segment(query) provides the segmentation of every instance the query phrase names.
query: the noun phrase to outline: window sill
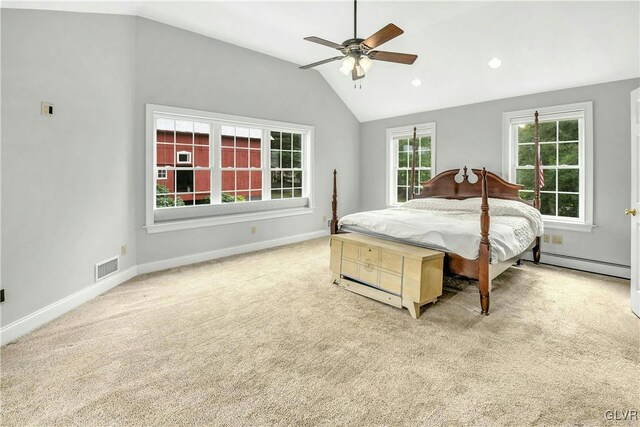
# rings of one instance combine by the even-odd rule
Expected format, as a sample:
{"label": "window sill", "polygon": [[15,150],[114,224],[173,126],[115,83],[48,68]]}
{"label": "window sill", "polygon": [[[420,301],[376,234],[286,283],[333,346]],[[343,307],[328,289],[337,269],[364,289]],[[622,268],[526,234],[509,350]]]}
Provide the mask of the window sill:
{"label": "window sill", "polygon": [[591,233],[594,227],[598,227],[593,224],[589,224],[568,222],[556,221],[548,220],[544,219],[544,226],[545,230],[549,229],[556,230],[561,230],[577,232]]}
{"label": "window sill", "polygon": [[281,209],[237,214],[225,215],[187,220],[170,221],[157,223],[144,226],[148,234],[176,231],[198,228],[215,226],[270,219],[310,214],[315,210],[306,206],[301,208]]}

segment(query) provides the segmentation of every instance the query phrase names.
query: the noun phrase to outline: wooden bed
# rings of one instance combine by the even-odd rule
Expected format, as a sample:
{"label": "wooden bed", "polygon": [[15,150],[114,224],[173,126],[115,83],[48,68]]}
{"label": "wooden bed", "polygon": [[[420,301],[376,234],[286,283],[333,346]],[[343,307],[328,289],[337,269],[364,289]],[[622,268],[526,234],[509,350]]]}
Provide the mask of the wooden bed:
{"label": "wooden bed", "polygon": [[[447,273],[478,280],[480,297],[481,314],[488,315],[490,307],[491,281],[514,264],[520,261],[522,254],[495,264],[490,264],[490,206],[487,198],[515,200],[527,204],[531,203],[521,199],[518,192],[524,186],[517,184],[509,183],[496,174],[483,169],[472,169],[478,180],[471,182],[466,165],[462,170],[456,169],[447,170],[437,175],[427,182],[422,183],[422,192],[413,198],[435,197],[459,200],[476,197],[482,197],[480,220],[481,237],[479,249],[479,257],[473,260],[467,259],[453,253],[446,253],[444,261],[444,268]],[[538,134],[537,130],[538,112],[535,116],[535,129],[534,144],[535,148],[534,185],[534,207],[539,210],[540,202],[539,190],[540,186],[540,170]],[[338,232],[336,172],[334,169],[331,231],[332,235]],[[539,263],[540,257],[540,237],[536,237],[532,247],[534,263]],[[460,182],[455,181],[457,175]]]}

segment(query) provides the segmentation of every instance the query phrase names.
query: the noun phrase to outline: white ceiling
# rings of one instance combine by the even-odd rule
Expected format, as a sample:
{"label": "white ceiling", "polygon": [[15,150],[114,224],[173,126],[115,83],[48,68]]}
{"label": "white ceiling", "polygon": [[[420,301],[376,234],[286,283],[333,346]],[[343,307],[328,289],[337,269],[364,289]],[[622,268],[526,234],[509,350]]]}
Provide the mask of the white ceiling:
{"label": "white ceiling", "polygon": [[[573,2],[524,2],[362,1],[358,1],[358,36],[365,38],[391,21],[406,32],[377,49],[418,54],[418,59],[413,66],[377,62],[362,82],[362,89],[354,89],[352,80],[338,72],[339,62],[321,65],[317,69],[361,122],[447,107],[640,76],[640,2]],[[303,37],[313,35],[340,43],[353,35],[353,4],[349,1],[196,1],[4,1],[1,7],[60,10],[137,15],[192,31],[302,65],[335,56],[338,52],[330,48],[304,41]],[[490,69],[486,63],[494,56],[502,59],[502,68]],[[416,88],[410,84],[413,78],[422,79],[422,86]],[[299,70],[303,73],[317,72],[312,70]]]}

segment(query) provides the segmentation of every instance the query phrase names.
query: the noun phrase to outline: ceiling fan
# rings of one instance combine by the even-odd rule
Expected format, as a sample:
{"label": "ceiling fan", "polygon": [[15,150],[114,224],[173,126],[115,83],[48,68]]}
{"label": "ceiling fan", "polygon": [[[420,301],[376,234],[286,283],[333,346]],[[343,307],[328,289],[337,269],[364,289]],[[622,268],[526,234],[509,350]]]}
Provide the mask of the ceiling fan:
{"label": "ceiling fan", "polygon": [[372,67],[372,60],[376,60],[410,65],[414,63],[418,55],[401,53],[373,50],[379,46],[402,34],[403,30],[391,23],[387,25],[366,39],[357,38],[357,0],[354,0],[354,37],[345,41],[341,44],[336,43],[314,36],[303,38],[306,40],[336,49],[340,51],[342,55],[299,67],[302,69],[308,69],[316,66],[335,61],[342,60],[343,64],[340,71],[347,75],[351,75],[352,80],[358,80],[364,78],[366,73]]}

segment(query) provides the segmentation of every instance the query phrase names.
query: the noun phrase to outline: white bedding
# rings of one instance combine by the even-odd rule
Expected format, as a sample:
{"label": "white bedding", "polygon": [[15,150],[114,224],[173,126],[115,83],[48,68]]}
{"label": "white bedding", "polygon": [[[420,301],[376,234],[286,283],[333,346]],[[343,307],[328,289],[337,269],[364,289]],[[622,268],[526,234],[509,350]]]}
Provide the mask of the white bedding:
{"label": "white bedding", "polygon": [[[481,198],[473,198],[462,200],[435,198],[414,199],[399,207],[373,211],[361,212],[347,215],[340,220],[339,225],[353,226],[375,233],[395,238],[416,242],[422,245],[454,253],[468,259],[476,259],[479,254],[480,232],[480,212]],[[491,258],[492,263],[507,260],[525,251],[533,242],[536,236],[541,236],[543,232],[542,217],[537,209],[518,201],[489,198]]]}

